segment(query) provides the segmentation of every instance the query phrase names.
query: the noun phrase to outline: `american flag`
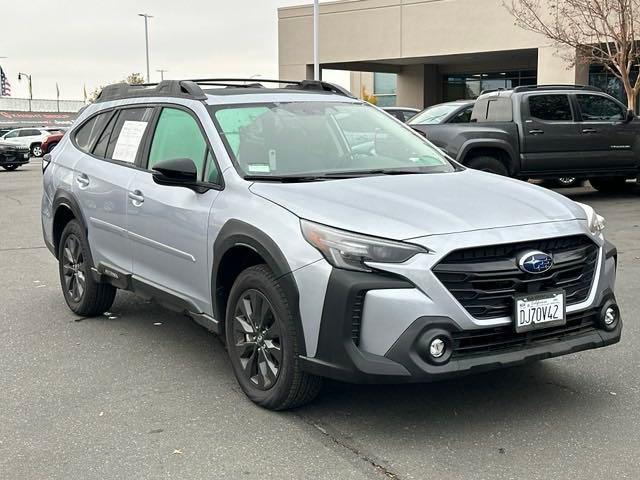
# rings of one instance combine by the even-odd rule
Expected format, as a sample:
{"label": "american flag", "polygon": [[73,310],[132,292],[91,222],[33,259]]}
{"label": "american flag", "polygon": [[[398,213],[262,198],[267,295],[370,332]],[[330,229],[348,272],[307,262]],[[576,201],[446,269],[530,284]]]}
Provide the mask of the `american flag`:
{"label": "american flag", "polygon": [[5,73],[1,66],[0,68],[0,96],[11,96],[11,86]]}

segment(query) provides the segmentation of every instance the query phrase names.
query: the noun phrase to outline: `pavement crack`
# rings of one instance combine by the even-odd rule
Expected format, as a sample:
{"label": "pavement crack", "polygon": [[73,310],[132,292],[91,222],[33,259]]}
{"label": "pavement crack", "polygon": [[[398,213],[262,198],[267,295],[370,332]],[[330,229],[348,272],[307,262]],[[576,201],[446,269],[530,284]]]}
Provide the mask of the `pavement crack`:
{"label": "pavement crack", "polygon": [[346,450],[356,456],[361,460],[372,466],[377,472],[385,476],[386,478],[396,480],[401,480],[401,477],[397,474],[393,472],[370,456],[363,452],[353,445],[333,434],[319,423],[310,418],[304,416],[300,414],[296,414],[301,420],[318,431],[324,436],[331,440],[334,444],[341,448]]}
{"label": "pavement crack", "polygon": [[19,199],[9,195],[4,195],[4,197],[15,202],[20,206],[22,206],[22,201]]}

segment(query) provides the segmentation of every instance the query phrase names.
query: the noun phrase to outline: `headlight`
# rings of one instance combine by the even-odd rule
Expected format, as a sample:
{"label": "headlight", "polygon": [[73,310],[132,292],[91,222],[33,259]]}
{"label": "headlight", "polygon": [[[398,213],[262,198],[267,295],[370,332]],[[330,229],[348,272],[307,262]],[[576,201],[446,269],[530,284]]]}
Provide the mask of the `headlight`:
{"label": "headlight", "polygon": [[304,238],[313,246],[319,250],[330,264],[338,268],[360,271],[373,271],[365,265],[365,261],[384,263],[401,263],[411,258],[418,253],[428,253],[425,248],[415,245],[387,240],[353,233],[333,228],[301,219],[301,227]]}
{"label": "headlight", "polygon": [[597,234],[602,232],[605,228],[606,223],[604,217],[597,214],[593,208],[588,205],[577,202],[574,203],[578,204],[585,212],[587,217],[587,224],[589,229],[593,234]]}

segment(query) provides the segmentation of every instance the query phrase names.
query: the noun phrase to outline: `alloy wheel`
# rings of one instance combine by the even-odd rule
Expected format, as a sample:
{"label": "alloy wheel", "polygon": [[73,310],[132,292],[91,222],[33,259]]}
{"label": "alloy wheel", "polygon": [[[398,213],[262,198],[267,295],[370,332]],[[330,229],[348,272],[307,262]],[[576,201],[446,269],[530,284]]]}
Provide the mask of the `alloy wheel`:
{"label": "alloy wheel", "polygon": [[74,302],[80,302],[86,289],[86,284],[85,261],[79,239],[74,235],[69,235],[65,241],[63,253],[63,275],[65,288],[70,299]]}
{"label": "alloy wheel", "polygon": [[39,157],[42,156],[42,148],[39,146],[35,146],[34,148],[33,146],[32,152],[35,157]]}
{"label": "alloy wheel", "polygon": [[230,347],[234,349],[239,360],[244,376],[252,382],[254,386],[262,390],[268,390],[276,383],[282,364],[282,352],[280,324],[276,317],[273,307],[267,298],[259,290],[249,289],[242,294],[235,307],[232,327],[234,344]]}

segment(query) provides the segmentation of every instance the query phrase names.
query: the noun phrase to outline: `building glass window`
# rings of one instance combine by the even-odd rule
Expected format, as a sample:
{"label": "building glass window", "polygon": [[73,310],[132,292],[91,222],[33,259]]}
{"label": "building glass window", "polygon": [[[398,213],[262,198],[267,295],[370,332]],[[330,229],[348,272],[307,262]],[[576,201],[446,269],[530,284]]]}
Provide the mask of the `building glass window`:
{"label": "building glass window", "polygon": [[[589,85],[597,87],[620,101],[625,105],[627,105],[627,100],[625,91],[622,82],[617,78],[603,66],[599,65],[591,65],[589,72]],[[631,80],[632,84],[635,82],[638,76],[640,68],[637,65],[631,73]],[[636,108],[640,107],[640,98],[636,107]]]}
{"label": "building glass window", "polygon": [[377,105],[380,107],[391,107],[396,106],[397,100],[397,75],[394,74],[374,72],[373,87],[374,91],[373,93],[377,100]]}
{"label": "building glass window", "polygon": [[535,85],[537,82],[537,72],[534,70],[519,70],[513,71],[486,73],[452,74],[444,76],[444,80],[443,91],[444,101],[452,101],[466,99],[474,99],[478,97],[482,91],[500,89],[498,88],[509,89],[517,86],[530,85]]}

